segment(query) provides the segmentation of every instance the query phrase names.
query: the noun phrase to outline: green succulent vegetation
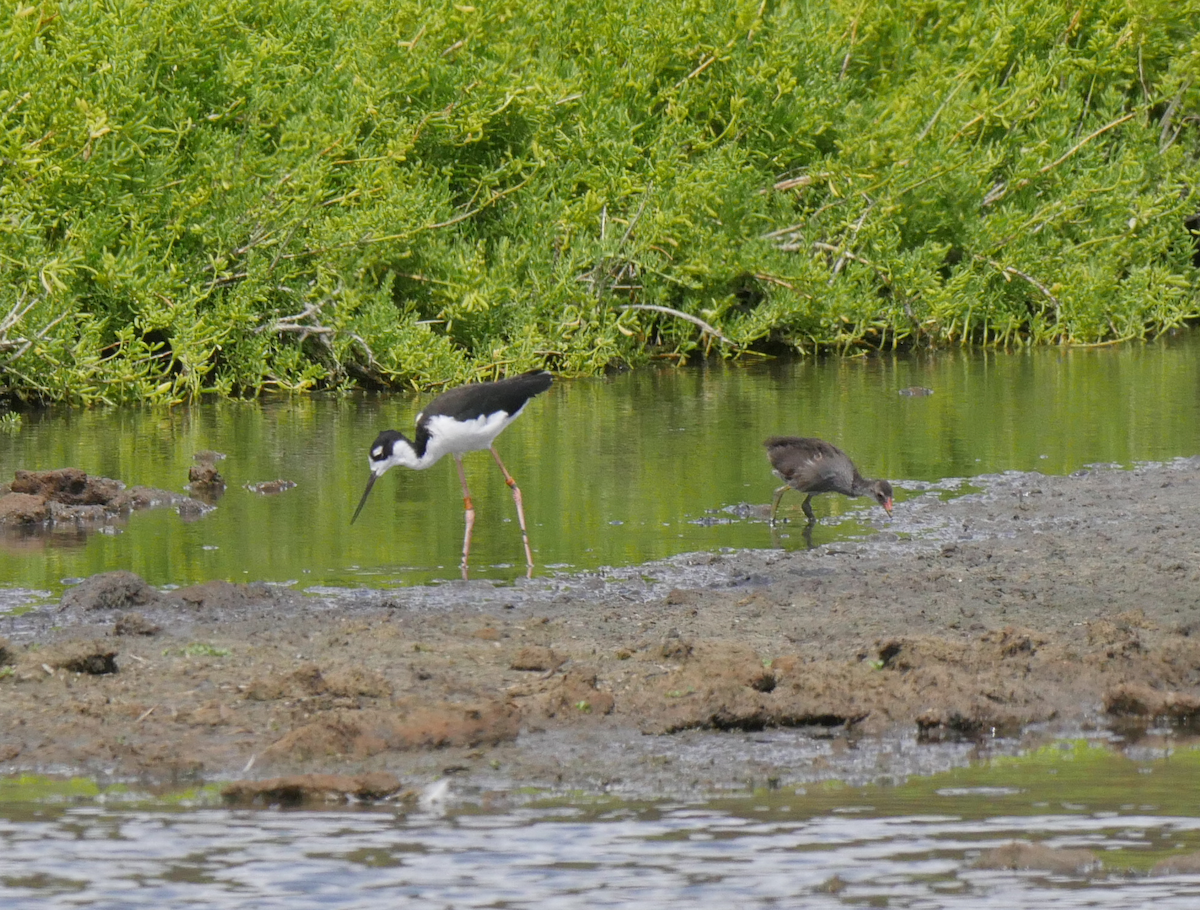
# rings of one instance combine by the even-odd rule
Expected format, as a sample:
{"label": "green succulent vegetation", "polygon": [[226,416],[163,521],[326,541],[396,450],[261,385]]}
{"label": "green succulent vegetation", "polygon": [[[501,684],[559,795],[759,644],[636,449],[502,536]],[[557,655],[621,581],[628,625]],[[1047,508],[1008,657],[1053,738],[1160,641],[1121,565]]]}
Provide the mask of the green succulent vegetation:
{"label": "green succulent vegetation", "polygon": [[1200,209],[1200,0],[787,0],[417,3],[410,0],[17,0],[0,17],[0,387],[9,398],[80,403],[177,402],[205,393],[246,396],[269,390],[431,386],[544,365],[574,375],[655,357],[831,349],[845,353],[912,344],[1096,343],[1155,334],[1198,316],[1194,217]]}

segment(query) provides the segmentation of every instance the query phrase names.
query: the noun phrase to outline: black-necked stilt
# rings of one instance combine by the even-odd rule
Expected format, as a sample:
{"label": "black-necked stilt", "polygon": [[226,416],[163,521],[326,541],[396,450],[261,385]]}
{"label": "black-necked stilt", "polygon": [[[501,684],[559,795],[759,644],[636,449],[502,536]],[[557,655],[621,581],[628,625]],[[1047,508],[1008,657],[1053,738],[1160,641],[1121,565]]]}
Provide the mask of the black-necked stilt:
{"label": "black-necked stilt", "polygon": [[815,520],[810,503],[814,495],[827,492],[836,492],[850,497],[871,496],[891,515],[893,504],[893,489],[887,480],[864,480],[850,458],[836,446],[817,438],[791,437],[771,437],[764,442],[774,473],[786,483],[775,491],[770,520],[773,526],[777,509],[783,493],[790,488],[807,494],[802,507],[808,519],[807,529],[811,534],[811,527]]}
{"label": "black-necked stilt", "polygon": [[466,578],[474,511],[462,462],[462,455],[469,451],[490,450],[513,494],[523,540],[528,569],[532,574],[533,562],[526,526],[520,489],[505,467],[493,444],[497,436],[518,417],[530,399],[548,389],[552,382],[551,373],[544,371],[532,371],[498,381],[470,384],[454,388],[438,396],[417,416],[415,439],[411,440],[396,430],[383,430],[371,446],[368,457],[371,475],[350,523],[358,517],[376,480],[392,467],[399,466],[422,470],[430,467],[446,454],[453,455],[461,482],[465,508],[465,529],[462,559],[462,574]]}

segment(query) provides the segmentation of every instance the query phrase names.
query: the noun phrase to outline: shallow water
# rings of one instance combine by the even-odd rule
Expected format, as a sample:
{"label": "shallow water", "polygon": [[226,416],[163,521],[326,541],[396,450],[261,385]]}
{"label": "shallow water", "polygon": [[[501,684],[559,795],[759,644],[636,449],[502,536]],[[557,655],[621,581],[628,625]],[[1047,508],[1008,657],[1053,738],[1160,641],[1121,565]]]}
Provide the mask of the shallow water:
{"label": "shallow water", "polygon": [[[805,782],[692,803],[636,800],[453,790],[448,807],[283,811],[222,809],[209,791],[171,802],[84,782],[62,788],[0,780],[0,908],[509,907],[881,906],[934,907],[1200,907],[1200,875],[1150,876],[1157,861],[1200,851],[1200,751],[1159,743],[1137,751],[1068,742],[1017,757],[998,757],[892,786]],[[850,450],[864,472],[916,483],[1008,470],[1066,473],[1095,462],[1161,461],[1200,450],[1200,334],[1166,342],[1106,349],[781,363],[639,373],[602,381],[559,382],[501,437],[499,448],[524,489],[541,573],[634,564],[684,551],[801,544],[797,537],[773,536],[757,513],[736,507],[769,502],[774,485],[759,442],[775,432],[821,435]],[[0,610],[34,588],[56,596],[66,579],[115,568],[130,568],[156,584],[183,584],[215,578],[377,585],[456,577],[462,523],[457,478],[449,461],[423,473],[394,471],[381,481],[358,524],[347,525],[366,477],[365,448],[381,426],[408,427],[425,399],[361,396],[210,405],[166,411],[78,412],[27,417],[19,433],[0,433],[0,473],[72,465],[134,483],[180,489],[195,450],[218,449],[230,488],[214,513],[190,525],[169,511],[136,514],[114,534],[6,536],[0,544]],[[467,460],[476,495],[475,574],[505,582],[519,575],[520,547],[508,495],[485,454]],[[1096,852],[1104,867],[1090,872],[1005,871],[977,867],[982,852],[1016,839]],[[816,542],[887,526],[878,509],[825,496],[816,504],[821,523]],[[249,493],[240,484],[281,477],[299,486],[273,498]],[[935,389],[930,396],[900,396],[911,385]],[[903,488],[894,527],[903,527]]]}
{"label": "shallow water", "polygon": [[[517,802],[508,794],[476,794],[476,806],[407,812],[398,808],[295,811],[146,806],[120,790],[86,798],[58,798],[22,799],[21,783],[0,783],[0,902],[6,909],[59,907],[352,908],[568,908],[634,906],[641,908],[886,906],[932,908],[1133,907],[1192,908],[1200,904],[1200,874],[1150,875],[1155,862],[1200,851],[1200,794],[1194,786],[1200,751],[1156,747],[1132,758],[1101,745],[1074,740],[1015,757],[997,758],[895,786],[849,787],[830,782],[747,793],[709,802],[633,802],[572,798]],[[980,854],[1017,839],[1050,847],[1091,850],[1103,866],[1078,872],[979,868]]]}
{"label": "shallow water", "polygon": [[[1009,354],[966,352],[742,364],[638,372],[604,380],[561,381],[533,402],[497,445],[523,490],[539,573],[631,565],[687,551],[804,545],[793,528],[774,535],[754,507],[769,503],[775,485],[761,447],[762,438],[778,433],[822,436],[846,448],[866,475],[917,483],[1008,470],[1068,473],[1090,463],[1156,460],[1200,453],[1200,332],[1152,343],[1093,349],[1045,349]],[[457,475],[449,458],[422,473],[396,469],[380,480],[356,525],[348,524],[367,477],[366,448],[381,427],[409,428],[428,396],[355,396],[209,404],[171,410],[70,411],[27,416],[17,432],[0,432],[0,478],[16,470],[73,466],[128,482],[181,490],[194,452],[211,448],[228,454],[218,465],[230,485],[214,513],[188,524],[170,510],[136,513],[113,534],[0,535],[0,588],[40,590],[57,597],[65,580],[116,568],[132,569],[154,584],[186,584],[217,578],[317,584],[386,586],[456,578],[463,519]],[[466,458],[477,511],[472,560],[473,577],[510,581],[523,574],[523,556],[511,498],[486,452]],[[816,544],[889,525],[881,510],[860,499],[818,498]],[[242,484],[289,479],[299,486],[273,497],[250,493]],[[798,519],[801,496],[787,494],[783,514]],[[901,389],[930,387],[932,396],[904,396]],[[902,529],[904,489],[899,491],[895,528]]]}

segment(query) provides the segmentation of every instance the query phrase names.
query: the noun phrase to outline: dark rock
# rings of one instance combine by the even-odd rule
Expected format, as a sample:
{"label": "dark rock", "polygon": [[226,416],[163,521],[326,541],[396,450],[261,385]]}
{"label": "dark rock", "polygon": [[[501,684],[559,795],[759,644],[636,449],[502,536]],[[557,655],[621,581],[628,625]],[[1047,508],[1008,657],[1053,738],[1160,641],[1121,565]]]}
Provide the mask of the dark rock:
{"label": "dark rock", "polygon": [[110,520],[112,513],[103,505],[92,504],[86,505],[70,505],[51,500],[47,504],[50,519],[57,524],[102,524]]}
{"label": "dark rock", "polygon": [[[189,482],[187,486],[191,493],[209,503],[214,502],[224,494],[226,487],[224,478],[210,461],[201,461],[189,469],[188,478]],[[199,453],[195,457],[199,460]],[[215,455],[216,453],[202,453]]]}
{"label": "dark rock", "polygon": [[109,503],[110,510],[117,511],[124,511],[151,508],[162,506],[177,506],[186,501],[194,501],[179,493],[145,486],[136,486],[122,492]]}
{"label": "dark rock", "polygon": [[134,635],[151,636],[158,634],[161,630],[161,626],[148,620],[144,615],[138,612],[131,612],[120,615],[114,625],[114,633],[119,636],[130,636]]}
{"label": "dark rock", "polygon": [[321,802],[344,802],[350,800],[374,801],[391,797],[400,791],[402,784],[395,776],[385,772],[376,772],[352,776],[326,774],[306,774],[281,777],[260,781],[239,781],[227,785],[221,793],[226,802],[237,805],[265,804],[290,806]]}
{"label": "dark rock", "polygon": [[247,483],[244,488],[250,491],[263,495],[274,495],[285,491],[295,487],[297,483],[283,479],[256,483]]}
{"label": "dark rock", "polygon": [[225,483],[224,479],[220,473],[210,464],[205,464],[201,465],[194,465],[189,469],[188,478],[190,484],[211,485],[219,485],[223,487]]}
{"label": "dark rock", "polygon": [[0,522],[19,524],[41,523],[49,520],[55,524],[100,525],[111,523],[117,516],[134,510],[163,505],[175,506],[185,518],[200,517],[211,508],[196,500],[173,492],[140,486],[126,489],[120,481],[102,477],[92,477],[76,467],[41,472],[17,471],[8,493],[0,497]]}
{"label": "dark rock", "polygon": [[194,521],[205,516],[208,512],[212,511],[213,506],[192,498],[185,498],[176,505],[176,511],[183,520],[187,522]]}

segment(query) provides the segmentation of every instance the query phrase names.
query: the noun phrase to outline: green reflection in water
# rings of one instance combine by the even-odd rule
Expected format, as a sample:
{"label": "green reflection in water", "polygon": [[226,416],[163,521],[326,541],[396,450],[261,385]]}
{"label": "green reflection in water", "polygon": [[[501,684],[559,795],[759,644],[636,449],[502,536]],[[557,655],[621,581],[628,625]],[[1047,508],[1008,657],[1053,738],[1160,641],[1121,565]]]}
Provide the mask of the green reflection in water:
{"label": "green reflection in water", "polygon": [[762,819],[764,808],[792,819],[817,818],[833,812],[873,817],[942,817],[966,820],[1004,819],[994,829],[980,829],[974,837],[992,847],[997,834],[1036,841],[1046,838],[1039,819],[1069,815],[1111,820],[1108,833],[1115,843],[1096,848],[1107,869],[1146,872],[1161,859],[1200,851],[1200,828],[1172,829],[1169,841],[1126,837],[1122,817],[1200,818],[1200,791],[1194,785],[1200,769],[1200,749],[1190,737],[1178,741],[1156,738],[1150,745],[1157,758],[1136,761],[1119,750],[1088,740],[1063,740],[1019,754],[976,760],[966,766],[923,777],[913,777],[897,785],[844,786],[836,780],[794,789],[757,791],[752,799],[743,796],[709,803],[733,814]]}
{"label": "green reflection in water", "polygon": [[[498,448],[523,489],[539,572],[633,564],[682,552],[773,545],[769,529],[757,514],[721,511],[740,504],[767,505],[777,481],[769,472],[760,441],[772,434],[818,435],[845,447],[866,475],[921,482],[1014,469],[1064,474],[1090,463],[1168,459],[1200,453],[1200,333],[1153,343],[1094,349],[1044,349],[1018,353],[962,352],[648,370],[604,380],[559,381],[498,440]],[[0,434],[0,478],[16,470],[72,466],[128,482],[181,490],[194,452],[213,448],[228,455],[218,466],[231,486],[214,513],[189,524],[168,509],[134,514],[117,535],[56,533],[47,538],[7,534],[0,538],[0,583],[61,592],[63,579],[119,568],[133,570],[154,584],[188,584],[216,578],[325,584],[386,585],[456,578],[463,519],[458,481],[450,458],[422,473],[396,469],[381,479],[357,524],[348,523],[366,479],[366,447],[383,426],[408,430],[427,397],[361,396],[212,404],[172,410],[77,411],[26,416],[19,431]],[[511,498],[486,452],[466,458],[477,514],[472,557],[473,576],[511,582],[522,574],[522,551]],[[823,523],[814,536],[817,543],[887,525],[881,512],[862,501],[826,495],[815,502],[819,519],[854,512],[855,521]],[[297,488],[270,498],[250,493],[241,485],[278,478],[296,481]],[[904,397],[898,391],[911,385],[934,389],[928,397]],[[784,514],[799,518],[800,496],[784,497]]]}
{"label": "green reflection in water", "polygon": [[[924,825],[930,827],[929,857],[954,855],[978,841],[980,848],[996,845],[997,839],[1059,842],[1047,833],[1062,827],[1045,821],[1076,815],[1088,820],[1077,836],[1089,841],[1109,872],[1147,873],[1158,860],[1200,851],[1200,827],[1163,825],[1166,818],[1200,819],[1200,790],[1193,785],[1200,770],[1200,749],[1192,738],[1153,737],[1137,746],[1148,756],[1135,761],[1121,749],[1088,739],[1062,740],[1022,752],[975,759],[961,767],[892,784],[847,785],[839,780],[748,790],[697,802],[720,812],[759,823],[793,824],[837,814],[851,817],[897,819],[905,828]],[[57,818],[73,806],[104,802],[110,819],[136,809],[187,810],[221,805],[219,783],[185,788],[141,788],[123,784],[101,785],[90,779],[26,775],[0,779],[0,818],[16,823]],[[570,823],[636,818],[650,820],[679,808],[679,801],[629,800],[591,793],[557,793],[551,796],[526,790],[528,807],[549,812],[568,807]],[[940,822],[990,821],[972,831],[956,828],[950,843],[936,842]],[[701,822],[698,828],[681,828],[646,840],[687,840],[707,826]],[[712,833],[715,838],[744,836],[739,828],[719,823]],[[455,815],[488,816],[491,810],[469,805],[452,810]],[[395,804],[362,807],[362,811],[396,812]],[[331,808],[340,814],[350,810],[342,805]]]}
{"label": "green reflection in water", "polygon": [[72,806],[102,803],[115,810],[145,808],[178,808],[187,809],[222,805],[220,783],[181,788],[164,785],[149,787],[118,783],[101,784],[94,779],[82,776],[66,778],[35,774],[22,774],[9,777],[0,777],[0,817],[14,822],[31,821],[59,816]]}

